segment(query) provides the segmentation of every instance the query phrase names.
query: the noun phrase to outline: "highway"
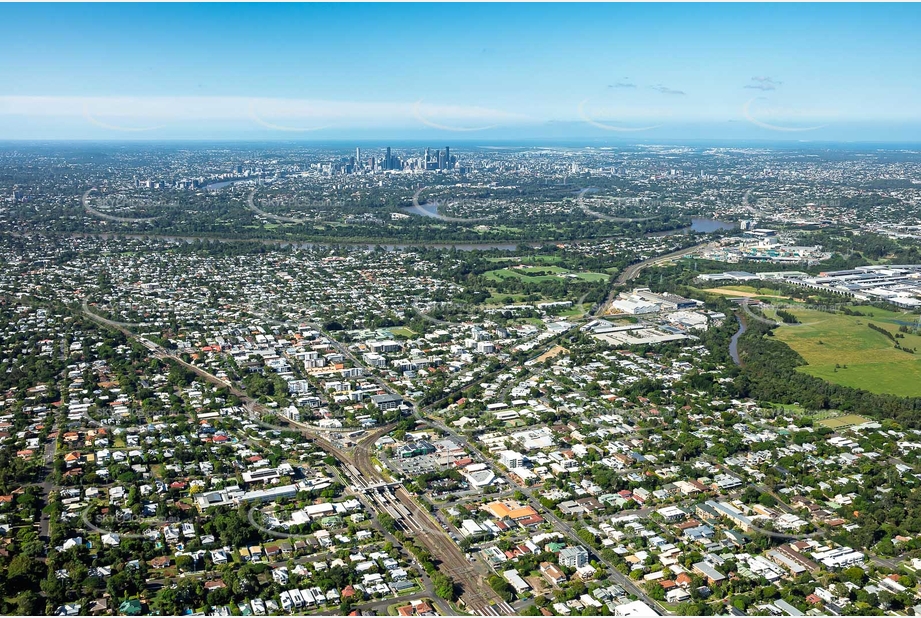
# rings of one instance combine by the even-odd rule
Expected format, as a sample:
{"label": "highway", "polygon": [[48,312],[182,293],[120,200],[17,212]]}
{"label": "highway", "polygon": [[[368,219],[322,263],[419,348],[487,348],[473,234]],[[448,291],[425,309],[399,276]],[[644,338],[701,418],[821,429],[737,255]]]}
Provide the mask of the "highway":
{"label": "highway", "polygon": [[622,217],[617,217],[598,212],[590,209],[585,205],[584,200],[585,194],[596,189],[592,187],[581,189],[576,199],[576,202],[580,209],[586,214],[601,220],[616,222],[644,222],[661,218],[662,215],[636,218]]}
{"label": "highway", "polygon": [[702,243],[700,244],[674,252],[648,259],[628,267],[620,274],[616,280],[617,284],[623,284],[635,279],[642,270],[650,266],[653,266],[668,262],[673,260],[693,253],[708,246],[711,243]]}
{"label": "highway", "polygon": [[615,282],[606,299],[598,308],[594,314],[598,317],[603,316],[608,309],[620,290],[619,287],[636,278],[645,268],[662,264],[695,252],[708,246],[710,243],[703,243],[678,251],[651,258],[629,266],[619,275]]}

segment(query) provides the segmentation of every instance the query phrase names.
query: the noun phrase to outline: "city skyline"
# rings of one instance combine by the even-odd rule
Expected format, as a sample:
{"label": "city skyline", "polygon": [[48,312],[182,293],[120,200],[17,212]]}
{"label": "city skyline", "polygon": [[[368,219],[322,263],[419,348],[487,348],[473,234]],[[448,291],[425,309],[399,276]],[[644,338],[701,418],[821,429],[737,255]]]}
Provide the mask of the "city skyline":
{"label": "city skyline", "polygon": [[12,27],[4,43],[16,61],[0,68],[0,139],[91,139],[106,140],[239,139],[302,140],[452,139],[484,141],[507,139],[602,139],[606,140],[705,139],[911,142],[921,140],[921,81],[911,69],[920,58],[910,30],[920,9],[903,5],[567,5],[238,5],[231,11],[216,10],[218,5],[2,6],[0,13]]}

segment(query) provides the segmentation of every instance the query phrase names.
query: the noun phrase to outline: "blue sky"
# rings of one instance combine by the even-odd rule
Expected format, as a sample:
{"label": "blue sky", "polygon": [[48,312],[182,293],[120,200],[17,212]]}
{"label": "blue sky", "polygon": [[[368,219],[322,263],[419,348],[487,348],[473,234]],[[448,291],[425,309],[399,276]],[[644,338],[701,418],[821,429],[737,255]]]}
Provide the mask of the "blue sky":
{"label": "blue sky", "polygon": [[921,46],[916,42],[921,6],[909,4],[278,4],[91,4],[0,4],[4,59],[0,63],[0,139],[140,139],[211,138],[348,139],[377,136],[391,138],[456,134],[467,139],[496,139],[504,137],[701,138],[921,141]]}

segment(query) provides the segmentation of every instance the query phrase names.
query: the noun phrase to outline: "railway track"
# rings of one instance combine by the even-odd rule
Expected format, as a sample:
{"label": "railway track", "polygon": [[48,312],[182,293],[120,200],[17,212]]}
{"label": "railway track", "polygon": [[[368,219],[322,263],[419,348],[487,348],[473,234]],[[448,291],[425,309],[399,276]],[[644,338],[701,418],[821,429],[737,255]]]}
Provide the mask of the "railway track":
{"label": "railway track", "polygon": [[[515,613],[513,608],[502,600],[486,583],[469,562],[464,554],[437,522],[419,506],[405,488],[398,486],[390,498],[382,498],[387,503],[369,501],[380,512],[400,514],[401,525],[421,543],[438,562],[439,570],[462,588],[460,598],[470,612],[479,615],[511,615]],[[394,425],[388,425],[362,436],[351,453],[341,448],[303,423],[285,420],[284,424],[310,437],[318,447],[330,454],[341,463],[358,490],[366,490],[372,487],[392,485],[373,464],[371,448],[378,439],[392,430]],[[265,412],[264,408],[237,387],[201,368],[186,362],[155,343],[132,332],[120,324],[94,313],[84,304],[83,311],[88,317],[141,343],[156,357],[171,360],[193,371],[205,380],[227,388],[254,411]]]}
{"label": "railway track", "polygon": [[351,453],[347,453],[325,439],[317,437],[315,443],[342,462],[347,475],[359,490],[366,491],[370,502],[379,512],[388,513],[405,533],[423,546],[438,563],[438,569],[461,587],[460,597],[470,612],[482,615],[511,615],[513,611],[488,585],[459,548],[441,527],[413,498],[403,486],[393,486],[374,465],[371,450],[372,446],[380,436],[388,432],[391,428],[385,427],[363,437]]}

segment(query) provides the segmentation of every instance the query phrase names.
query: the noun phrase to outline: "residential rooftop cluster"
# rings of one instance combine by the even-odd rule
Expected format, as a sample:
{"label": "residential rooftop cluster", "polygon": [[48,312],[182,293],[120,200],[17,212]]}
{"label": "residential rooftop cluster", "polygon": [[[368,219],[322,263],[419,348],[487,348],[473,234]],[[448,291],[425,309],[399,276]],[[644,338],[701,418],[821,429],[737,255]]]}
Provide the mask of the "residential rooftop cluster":
{"label": "residential rooftop cluster", "polygon": [[[370,151],[312,148],[151,149],[102,159],[72,148],[0,150],[0,170],[12,161],[30,161],[0,179],[0,223],[20,226],[0,236],[0,568],[4,575],[0,612],[28,615],[654,615],[921,615],[921,435],[916,400],[821,381],[773,333],[778,324],[750,308],[769,296],[786,324],[809,309],[863,318],[866,305],[891,326],[885,346],[912,339],[921,293],[913,234],[917,165],[915,154],[845,153],[651,145],[625,147]],[[500,237],[492,246],[456,244]],[[763,262],[797,262],[796,272]]]}

